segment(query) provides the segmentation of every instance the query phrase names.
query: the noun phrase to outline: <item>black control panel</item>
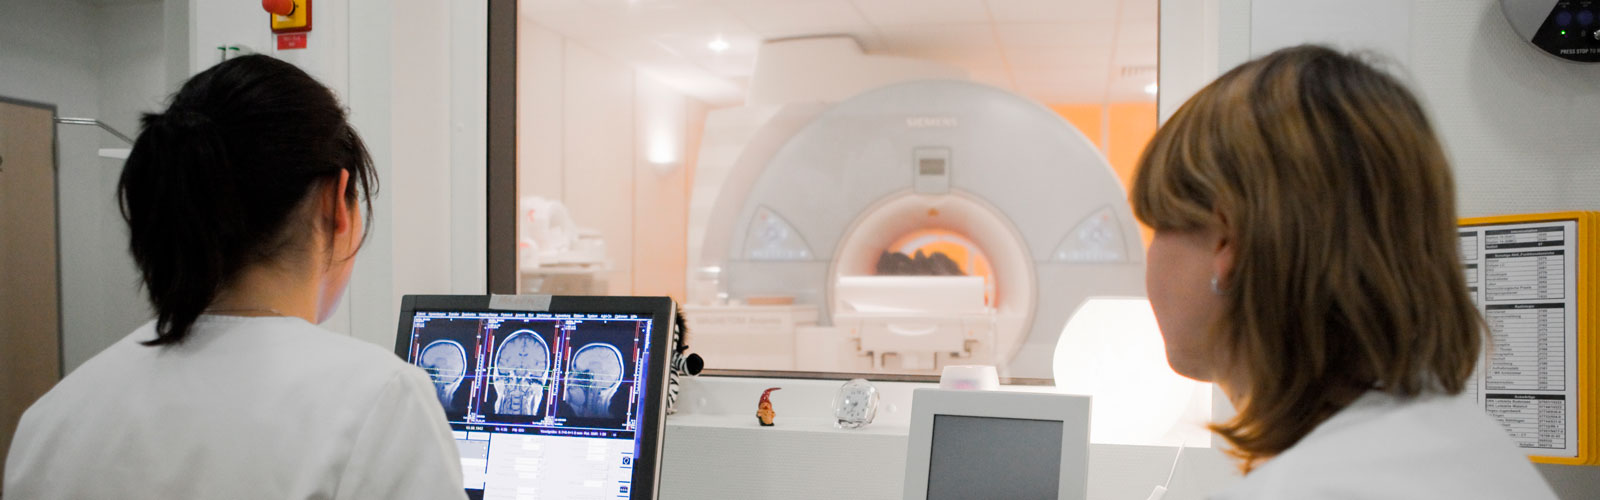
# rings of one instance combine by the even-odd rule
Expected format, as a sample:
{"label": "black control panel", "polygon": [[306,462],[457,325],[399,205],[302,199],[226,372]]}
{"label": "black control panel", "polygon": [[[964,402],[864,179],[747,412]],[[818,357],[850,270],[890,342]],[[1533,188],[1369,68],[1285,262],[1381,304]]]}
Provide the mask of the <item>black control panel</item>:
{"label": "black control panel", "polygon": [[1559,2],[1536,32],[1531,41],[1545,51],[1562,58],[1582,62],[1600,62],[1600,0],[1572,0]]}

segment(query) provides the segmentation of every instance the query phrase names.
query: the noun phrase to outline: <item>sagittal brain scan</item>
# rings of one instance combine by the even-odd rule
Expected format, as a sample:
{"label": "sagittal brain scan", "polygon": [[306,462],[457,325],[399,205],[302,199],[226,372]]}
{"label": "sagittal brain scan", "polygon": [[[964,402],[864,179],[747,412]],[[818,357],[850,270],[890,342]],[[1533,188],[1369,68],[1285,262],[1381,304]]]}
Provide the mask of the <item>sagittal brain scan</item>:
{"label": "sagittal brain scan", "polygon": [[566,373],[564,400],[575,416],[586,418],[611,418],[613,414],[610,407],[612,398],[622,384],[625,368],[623,354],[614,346],[604,343],[591,343],[580,348],[575,352]]}
{"label": "sagittal brain scan", "polygon": [[442,406],[449,408],[453,406],[454,394],[465,378],[467,370],[467,361],[466,350],[460,343],[449,340],[437,340],[427,345],[421,350],[417,364],[427,372],[435,387]]}
{"label": "sagittal brain scan", "polygon": [[536,416],[541,408],[550,371],[550,347],[543,338],[530,329],[516,330],[504,339],[496,353],[490,374],[491,382],[497,397],[493,410],[496,414]]}

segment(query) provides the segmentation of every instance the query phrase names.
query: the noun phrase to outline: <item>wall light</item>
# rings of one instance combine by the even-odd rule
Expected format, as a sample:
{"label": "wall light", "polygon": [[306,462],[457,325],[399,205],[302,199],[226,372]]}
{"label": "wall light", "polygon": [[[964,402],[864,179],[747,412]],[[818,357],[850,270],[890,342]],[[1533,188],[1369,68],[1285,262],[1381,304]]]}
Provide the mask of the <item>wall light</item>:
{"label": "wall light", "polygon": [[650,134],[646,148],[646,161],[662,174],[668,173],[677,168],[681,163],[679,142],[670,131],[659,130]]}
{"label": "wall light", "polygon": [[1112,444],[1209,446],[1209,434],[1204,425],[1211,417],[1211,384],[1196,382],[1173,373],[1167,363],[1163,341],[1148,300],[1141,298],[1090,298],[1071,316],[1057,344],[1053,364],[1056,387],[1059,392],[1092,396],[1091,442]]}
{"label": "wall light", "polygon": [[1152,82],[1144,87],[1144,92],[1152,96],[1157,95],[1159,87],[1157,82]]}

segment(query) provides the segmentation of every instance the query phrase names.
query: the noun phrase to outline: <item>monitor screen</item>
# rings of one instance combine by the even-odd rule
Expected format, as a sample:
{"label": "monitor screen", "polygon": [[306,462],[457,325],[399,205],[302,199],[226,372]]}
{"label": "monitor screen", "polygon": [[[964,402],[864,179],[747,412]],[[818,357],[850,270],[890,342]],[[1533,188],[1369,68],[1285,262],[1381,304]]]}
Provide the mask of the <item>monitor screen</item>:
{"label": "monitor screen", "polygon": [[999,498],[1016,499],[1059,499],[1063,429],[1062,421],[963,416],[935,414],[933,418],[932,437],[929,459],[927,499]]}
{"label": "monitor screen", "polygon": [[639,449],[641,409],[646,384],[652,319],[649,315],[450,311],[416,311],[413,315],[406,359],[428,372],[454,433],[462,458],[462,471],[470,498],[518,498],[531,494],[541,498],[629,498],[633,462]]}

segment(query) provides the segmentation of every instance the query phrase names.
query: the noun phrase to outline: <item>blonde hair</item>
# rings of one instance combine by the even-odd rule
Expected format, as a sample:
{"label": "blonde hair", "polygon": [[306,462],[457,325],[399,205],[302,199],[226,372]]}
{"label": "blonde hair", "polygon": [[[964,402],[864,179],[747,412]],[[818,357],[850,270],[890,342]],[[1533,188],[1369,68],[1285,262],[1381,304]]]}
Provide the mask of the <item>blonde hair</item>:
{"label": "blonde hair", "polygon": [[1222,280],[1225,306],[1209,337],[1219,348],[1219,366],[1243,378],[1237,417],[1210,427],[1228,441],[1245,471],[1291,447],[1319,424],[1371,388],[1409,397],[1426,391],[1458,394],[1473,371],[1482,339],[1482,323],[1466,287],[1459,254],[1453,182],[1447,159],[1417,99],[1399,81],[1357,58],[1315,45],[1280,50],[1230,71],[1197,93],[1160,128],[1143,154],[1131,194],[1137,218],[1157,231],[1222,230],[1235,249],[1233,268]]}

